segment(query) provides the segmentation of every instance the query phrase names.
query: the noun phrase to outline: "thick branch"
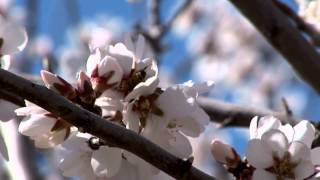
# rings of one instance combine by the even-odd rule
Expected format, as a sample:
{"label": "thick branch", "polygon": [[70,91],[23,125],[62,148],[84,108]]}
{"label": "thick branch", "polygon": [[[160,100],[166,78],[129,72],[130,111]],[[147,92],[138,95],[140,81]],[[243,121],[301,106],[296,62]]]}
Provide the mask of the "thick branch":
{"label": "thick branch", "polygon": [[155,144],[140,136],[134,132],[107,121],[96,115],[74,104],[63,97],[44,87],[33,83],[7,71],[0,69],[0,89],[8,91],[32,102],[60,117],[77,127],[108,142],[120,148],[130,151],[173,177],[179,179],[215,179],[195,168],[192,165],[189,161],[185,161],[172,155]]}
{"label": "thick branch", "polygon": [[320,82],[319,78],[320,66],[320,57],[313,46],[307,41],[286,15],[281,12],[272,1],[268,0],[229,0],[248,18],[265,37],[274,48],[278,50],[291,65],[300,76],[308,83],[320,94]]}

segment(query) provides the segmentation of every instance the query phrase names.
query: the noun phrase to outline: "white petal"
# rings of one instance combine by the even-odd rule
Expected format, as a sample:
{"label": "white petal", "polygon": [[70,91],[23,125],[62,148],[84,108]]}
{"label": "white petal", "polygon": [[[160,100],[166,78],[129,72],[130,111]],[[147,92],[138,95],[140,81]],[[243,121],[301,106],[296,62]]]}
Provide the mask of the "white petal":
{"label": "white petal", "polygon": [[99,76],[104,76],[105,74],[110,72],[113,71],[113,74],[109,80],[108,83],[116,83],[120,82],[123,76],[123,72],[124,73],[122,68],[116,59],[112,57],[108,56],[107,56],[103,58],[100,63],[98,69]]}
{"label": "white petal", "polygon": [[291,161],[295,163],[299,163],[301,161],[309,161],[311,156],[311,153],[309,148],[304,144],[298,141],[295,141],[291,143],[288,149],[288,151],[291,155]]}
{"label": "white petal", "polygon": [[320,165],[320,147],[318,147],[311,150],[311,159],[313,163],[313,164],[318,165]]}
{"label": "white petal", "polygon": [[25,30],[14,23],[10,22],[8,22],[3,25],[2,23],[2,34],[0,34],[1,38],[3,38],[3,42],[4,41],[2,46],[0,49],[1,54],[7,55],[10,54],[20,51],[22,51],[25,47],[27,43],[28,38]]}
{"label": "white petal", "polygon": [[169,123],[174,126],[175,124],[180,126],[178,127],[185,135],[196,137],[204,130],[204,126],[209,122],[209,118],[210,117],[206,116],[205,121],[203,119],[199,119],[199,117],[204,118],[203,111],[199,111],[199,108],[197,108],[196,104],[191,104],[187,102],[187,99],[181,89],[168,88],[161,94],[156,102],[157,106],[164,112],[164,118],[168,119]]}
{"label": "white petal", "polygon": [[47,112],[47,111],[43,109],[38,106],[29,106],[27,105],[26,107],[22,107],[15,110],[15,112],[17,115],[18,116],[28,116],[34,114],[42,114]]}
{"label": "white petal", "polygon": [[195,84],[191,81],[185,82],[187,83],[182,84],[182,87],[184,92],[188,97],[192,97],[196,98],[199,94],[201,94],[205,93],[209,91],[213,88],[214,84],[214,82],[212,81],[207,81],[203,83],[197,84]]}
{"label": "white petal", "polygon": [[112,148],[104,146],[102,147],[101,147],[97,150],[93,152],[91,162],[92,167],[96,175],[101,176],[111,177],[115,175],[119,170],[121,166],[122,157],[121,154],[121,149],[117,148]]}
{"label": "white petal", "polygon": [[134,65],[133,54],[132,52],[127,49],[125,45],[121,43],[117,43],[117,44],[113,46],[109,46],[109,53],[110,53],[112,57],[116,58],[119,63],[123,69],[124,75],[129,75],[130,72]]}
{"label": "white petal", "polygon": [[171,145],[174,150],[175,153],[173,154],[176,155],[177,157],[184,158],[188,158],[192,153],[192,147],[189,140],[183,135],[179,133],[175,133],[174,136],[175,138],[169,140],[169,144]]}
{"label": "white petal", "polygon": [[294,130],[295,132],[293,140],[296,141],[300,141],[304,143],[309,147],[311,147],[311,145],[315,137],[315,129],[313,125],[309,122],[305,120],[302,121],[298,123],[298,124],[294,126]]}
{"label": "white petal", "polygon": [[126,125],[127,129],[129,129],[133,131],[138,133],[139,131],[139,118],[138,114],[132,111],[132,107],[133,103],[129,104],[126,112],[124,115],[124,117],[123,121]]}
{"label": "white petal", "polygon": [[280,120],[272,116],[263,116],[265,117],[261,117],[258,122],[257,129],[258,127],[257,132],[257,137],[255,138],[261,138],[262,135],[266,132],[272,129],[278,129],[281,125],[281,124]]}
{"label": "white petal", "polygon": [[87,65],[86,66],[88,75],[91,76],[91,75],[93,71],[97,66],[100,62],[101,58],[101,54],[99,49],[97,48],[89,57],[87,61]]}
{"label": "white petal", "polygon": [[93,151],[88,147],[88,141],[92,136],[92,135],[85,133],[74,133],[62,144],[62,148],[72,151],[77,151],[77,152],[81,151],[85,152],[89,152]]}
{"label": "white petal", "polygon": [[54,85],[55,83],[58,84],[64,85],[64,83],[60,80],[62,79],[59,79],[57,75],[47,71],[43,70],[41,70],[41,77],[43,81],[47,88],[54,89],[55,89]]}
{"label": "white petal", "polygon": [[253,180],[277,180],[277,177],[273,174],[265,170],[261,169],[256,169],[254,172],[252,179]]}
{"label": "white petal", "polygon": [[159,81],[158,77],[155,76],[148,79],[144,82],[139,83],[130,93],[126,96],[125,101],[129,101],[133,99],[139,98],[141,96],[146,96],[151,94],[154,93],[154,92],[157,87],[159,83]]}
{"label": "white petal", "polygon": [[294,135],[294,131],[293,127],[289,124],[285,124],[287,125],[280,126],[279,129],[281,131],[284,133],[288,140],[288,142],[292,142],[293,140]]}
{"label": "white petal", "polygon": [[310,162],[312,161],[305,161],[300,163],[299,163],[297,167],[296,167],[294,171],[295,175],[295,179],[300,180],[301,180],[310,176],[315,172],[315,170],[314,165]]}
{"label": "white petal", "polygon": [[123,103],[121,102],[120,98],[107,97],[101,97],[97,99],[95,103],[96,105],[101,107],[103,109],[101,110],[114,111],[122,111],[123,107]]}
{"label": "white petal", "polygon": [[288,141],[285,135],[279,130],[272,129],[262,135],[261,140],[266,144],[272,149],[272,152],[276,154],[278,158],[282,158],[287,150],[288,146]]}
{"label": "white petal", "polygon": [[1,64],[0,68],[7,70],[10,68],[11,62],[11,57],[8,55],[4,55],[1,57],[0,58],[1,63],[0,64]]}
{"label": "white petal", "polygon": [[19,126],[19,132],[25,135],[30,136],[35,136],[43,134],[50,132],[52,128],[56,122],[56,120],[52,118],[48,118],[48,117],[44,115],[40,115],[34,114],[36,115],[32,115],[28,118],[23,119]]}
{"label": "white petal", "polygon": [[247,147],[246,156],[249,163],[250,164],[256,168],[262,168],[262,169],[270,167],[273,165],[273,155],[272,150],[267,144],[262,141],[258,139],[253,139],[251,140],[250,140],[248,145]]}
{"label": "white petal", "polygon": [[90,173],[92,170],[90,162],[91,154],[79,152],[72,152],[62,158],[59,164],[59,168],[63,171],[63,175],[68,177],[75,176],[80,176],[83,174]]}
{"label": "white petal", "polygon": [[35,141],[35,146],[39,148],[51,148],[56,146],[60,144],[65,140],[67,131],[65,130],[59,130],[61,131],[52,132],[39,136],[34,139]]}
{"label": "white petal", "polygon": [[250,123],[249,129],[250,139],[258,138],[258,128],[259,118],[260,117],[256,116],[253,118],[252,119]]}

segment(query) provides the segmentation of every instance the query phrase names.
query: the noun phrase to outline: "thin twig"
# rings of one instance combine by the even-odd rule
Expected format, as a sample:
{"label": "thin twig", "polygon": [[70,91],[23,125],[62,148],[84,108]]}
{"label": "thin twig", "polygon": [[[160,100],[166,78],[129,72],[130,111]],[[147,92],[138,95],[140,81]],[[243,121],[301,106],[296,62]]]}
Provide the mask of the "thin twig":
{"label": "thin twig", "polygon": [[[264,109],[260,109],[252,107],[246,107],[229,103],[224,102],[207,98],[199,97],[197,101],[210,117],[212,122],[220,123],[224,124],[224,127],[228,127],[232,126],[239,127],[248,127],[250,124],[251,119],[256,116],[274,116],[281,120],[283,124],[284,123],[290,123],[293,125],[300,120],[294,117],[288,117],[285,112],[278,112],[270,110]],[[290,118],[290,120],[287,119]]]}
{"label": "thin twig", "polygon": [[160,33],[160,37],[166,34],[171,28],[174,22],[177,18],[180,15],[186,10],[189,8],[193,1],[191,0],[185,0],[182,4],[175,12],[167,23],[163,25],[161,35]]}

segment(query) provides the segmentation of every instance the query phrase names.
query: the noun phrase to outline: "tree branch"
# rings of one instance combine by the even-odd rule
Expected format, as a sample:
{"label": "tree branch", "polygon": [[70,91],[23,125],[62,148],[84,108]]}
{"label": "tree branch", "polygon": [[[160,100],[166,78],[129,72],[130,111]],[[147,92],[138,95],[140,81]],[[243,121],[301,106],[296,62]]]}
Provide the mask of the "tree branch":
{"label": "tree branch", "polygon": [[319,79],[320,65],[320,57],[315,49],[303,36],[290,20],[272,1],[268,0],[228,0],[231,2],[249,19],[264,36],[273,47],[279,51],[288,62],[302,78],[310,85],[320,94],[320,83]]}
{"label": "tree branch", "polygon": [[162,30],[160,35],[159,35],[160,37],[166,34],[171,28],[174,22],[180,14],[181,14],[191,5],[193,1],[191,0],[185,0],[182,4],[175,12],[167,23],[163,25]]}
{"label": "tree branch", "polygon": [[278,0],[273,0],[273,1],[278,8],[295,22],[297,28],[302,31],[309,35],[313,44],[318,46],[320,43],[320,34],[318,30],[311,24],[308,23],[293,10],[284,3],[283,3]]}
{"label": "tree branch", "polygon": [[298,119],[287,115],[286,112],[277,112],[270,110],[253,108],[249,107],[245,107],[238,105],[233,104],[220,101],[202,97],[198,97],[197,101],[207,113],[210,117],[211,121],[219,123],[222,123],[223,126],[231,126],[244,127],[248,127],[250,124],[251,119],[255,116],[274,116],[281,120],[283,124],[284,123],[287,123],[294,124],[299,121]]}
{"label": "tree branch", "polygon": [[0,89],[7,91],[30,101],[62,118],[71,124],[86,132],[98,137],[122,149],[128,150],[158,168],[177,179],[216,179],[193,167],[190,161],[180,159],[172,155],[155,144],[134,132],[112,123],[104,120],[104,119],[76,105],[54,92],[42,86],[33,83],[5,70],[0,69]]}

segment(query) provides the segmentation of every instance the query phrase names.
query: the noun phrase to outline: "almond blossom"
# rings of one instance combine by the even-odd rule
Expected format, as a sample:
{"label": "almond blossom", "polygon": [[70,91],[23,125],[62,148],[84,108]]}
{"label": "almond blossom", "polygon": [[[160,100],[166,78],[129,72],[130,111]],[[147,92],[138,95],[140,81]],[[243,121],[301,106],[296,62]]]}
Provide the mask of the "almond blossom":
{"label": "almond blossom", "polygon": [[[200,90],[199,86],[190,86],[182,85],[171,87],[163,91],[164,90],[157,89],[152,95],[142,96],[128,104],[127,110],[124,114],[124,121],[128,128],[140,134],[175,155],[182,158],[188,158],[192,153],[192,148],[190,143],[186,136],[195,137],[199,136],[204,130],[204,128],[209,122],[209,116],[199,107],[195,101],[197,94],[197,90]],[[208,91],[212,85],[212,83],[204,83],[203,86],[205,86]]]}
{"label": "almond blossom", "polygon": [[264,179],[268,180],[289,179],[294,179],[301,180],[306,178],[310,176],[314,173],[314,165],[311,160],[311,154],[310,149],[306,145],[299,141],[293,141],[289,143],[285,135],[279,130],[273,129],[268,131],[262,135],[261,139],[253,139],[249,142],[247,151],[246,155],[249,163],[256,168],[253,175],[252,180]]}
{"label": "almond blossom", "polygon": [[105,179],[112,180],[123,179],[134,180],[138,180],[135,167],[122,157],[122,150],[118,148],[114,148],[106,146],[96,146],[90,142],[94,137],[88,134],[80,133],[75,133],[59,147],[59,168],[63,171],[63,175],[69,177],[78,176],[82,180],[101,180]]}
{"label": "almond blossom", "polygon": [[315,166],[319,165],[319,162],[320,148],[311,149],[311,144],[315,137],[315,129],[312,124],[305,120],[302,121],[293,127],[288,124],[284,125],[276,118],[270,116],[268,117],[264,117],[260,119],[256,117],[251,121],[250,128],[250,137],[251,139],[248,145],[246,155],[248,163],[256,168],[253,175],[253,180],[258,179],[296,179],[300,180],[311,177],[315,172]]}
{"label": "almond blossom", "polygon": [[23,50],[25,47],[27,43],[28,38],[27,37],[26,31],[24,29],[13,22],[1,16],[0,17],[0,55],[9,55]]}
{"label": "almond blossom", "polygon": [[61,119],[57,117],[40,107],[28,101],[25,101],[26,107],[19,108],[15,110],[16,114],[19,116],[26,116],[22,121],[19,126],[19,132],[24,135],[28,136],[35,141],[35,145],[40,148],[50,148],[55,146],[58,144],[62,143],[65,139],[69,135],[70,129],[69,130],[70,125]]}

